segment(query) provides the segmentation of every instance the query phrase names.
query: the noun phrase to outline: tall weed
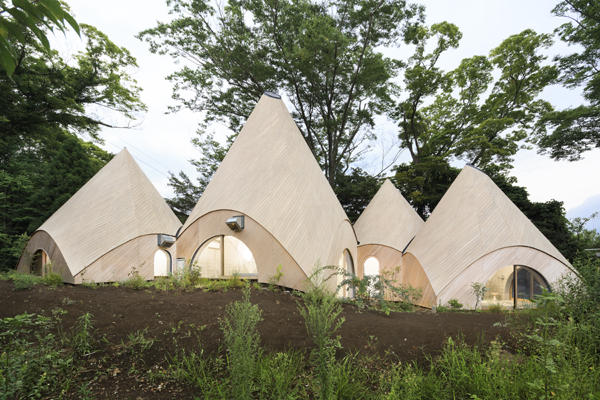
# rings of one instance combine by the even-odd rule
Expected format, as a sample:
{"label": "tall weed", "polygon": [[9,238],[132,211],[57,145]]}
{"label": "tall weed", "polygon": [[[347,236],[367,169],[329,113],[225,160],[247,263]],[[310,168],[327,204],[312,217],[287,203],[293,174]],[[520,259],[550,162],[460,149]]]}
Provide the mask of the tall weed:
{"label": "tall weed", "polygon": [[310,338],[315,343],[316,347],[311,353],[311,361],[315,368],[316,373],[315,377],[317,397],[322,400],[328,400],[334,398],[334,377],[337,369],[335,357],[336,350],[342,348],[339,338],[333,336],[346,319],[338,318],[342,308],[335,298],[335,293],[328,290],[327,281],[324,277],[325,269],[317,265],[315,270],[307,282],[307,291],[302,295],[303,303],[298,302],[298,309],[305,322],[306,328]]}
{"label": "tall weed", "polygon": [[259,349],[260,336],[257,329],[257,325],[261,320],[261,312],[257,305],[250,304],[250,289],[246,287],[243,291],[244,300],[232,303],[226,306],[226,311],[227,315],[221,322],[221,328],[224,334],[224,342],[227,347],[228,360],[228,364],[231,375],[232,393],[233,398],[238,399],[251,399],[255,386],[253,378],[255,365]]}

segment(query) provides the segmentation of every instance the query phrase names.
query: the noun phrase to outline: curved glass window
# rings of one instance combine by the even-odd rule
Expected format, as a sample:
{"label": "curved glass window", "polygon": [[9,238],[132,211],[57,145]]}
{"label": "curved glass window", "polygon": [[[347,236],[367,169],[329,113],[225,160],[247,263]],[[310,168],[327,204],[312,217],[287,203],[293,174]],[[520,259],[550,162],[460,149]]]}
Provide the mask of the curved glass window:
{"label": "curved glass window", "polygon": [[233,275],[233,273],[237,273],[242,277],[257,277],[257,267],[251,251],[245,244],[235,237],[229,236],[216,236],[204,243],[199,249],[196,254],[195,260],[201,269],[201,275],[205,277],[214,278]]}
{"label": "curved glass window", "polygon": [[374,257],[369,257],[365,260],[364,265],[364,275],[368,275],[372,276],[375,275],[379,275],[380,271],[379,261]]}
{"label": "curved glass window", "polygon": [[[487,289],[481,306],[487,306],[497,304],[508,307],[517,307],[530,306],[534,296],[541,294],[545,290],[549,291],[550,287],[544,277],[536,271],[528,267],[509,265],[497,271],[486,284]],[[517,289],[517,295],[515,300],[515,281]]]}

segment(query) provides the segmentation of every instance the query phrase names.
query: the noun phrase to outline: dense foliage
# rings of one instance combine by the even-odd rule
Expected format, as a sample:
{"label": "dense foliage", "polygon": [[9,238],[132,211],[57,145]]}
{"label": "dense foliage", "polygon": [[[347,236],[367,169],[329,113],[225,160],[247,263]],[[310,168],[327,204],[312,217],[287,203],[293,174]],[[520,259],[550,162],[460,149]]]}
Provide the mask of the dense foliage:
{"label": "dense foliage", "polygon": [[101,126],[110,126],[93,107],[101,107],[130,120],[134,119],[132,112],[146,109],[139,99],[139,89],[126,71],[137,63],[126,49],[118,47],[94,27],[82,25],[81,30],[86,42],[85,50],[74,55],[72,62],[67,62],[54,51],[47,51],[34,40],[11,43],[21,55],[11,77],[0,67],[0,128],[2,132],[0,136],[0,269],[14,268],[27,237],[100,169],[113,156],[91,142],[84,142],[79,136],[97,140]]}
{"label": "dense foliage", "polygon": [[[561,39],[571,45],[579,46],[583,50],[564,56],[556,56],[555,60],[561,72],[560,79],[564,86],[570,88],[583,87],[583,97],[588,103],[558,111],[549,112],[540,122],[541,132],[537,141],[543,152],[549,153],[552,158],[574,161],[581,159],[583,153],[595,148],[600,148],[600,30],[600,2],[585,0],[566,0],[560,2],[552,11],[553,15],[570,19],[555,31]],[[549,126],[550,132],[545,132]]]}

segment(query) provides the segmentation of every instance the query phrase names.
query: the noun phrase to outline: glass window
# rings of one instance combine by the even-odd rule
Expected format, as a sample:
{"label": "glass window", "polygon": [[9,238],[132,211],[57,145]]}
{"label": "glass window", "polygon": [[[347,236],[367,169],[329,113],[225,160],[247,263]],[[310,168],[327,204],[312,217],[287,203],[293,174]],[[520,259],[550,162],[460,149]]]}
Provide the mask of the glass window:
{"label": "glass window", "polygon": [[257,275],[257,267],[250,249],[242,242],[236,238],[231,236],[224,236],[224,248],[225,252],[224,263],[224,276],[230,276],[235,272],[239,273],[242,276]]}
{"label": "glass window", "polygon": [[235,271],[242,276],[257,276],[257,267],[251,251],[245,244],[235,237],[229,236],[217,236],[204,243],[197,252],[196,260],[201,270],[202,277],[216,278],[224,276],[231,276]]}
{"label": "glass window", "polygon": [[544,278],[536,271],[528,267],[509,265],[497,271],[486,284],[487,289],[482,306],[488,306],[494,304],[498,304],[510,307],[514,307],[515,301],[514,273],[516,269],[517,306],[521,305],[530,304],[528,300],[533,300],[535,295],[541,294],[543,290],[550,290],[549,286]]}

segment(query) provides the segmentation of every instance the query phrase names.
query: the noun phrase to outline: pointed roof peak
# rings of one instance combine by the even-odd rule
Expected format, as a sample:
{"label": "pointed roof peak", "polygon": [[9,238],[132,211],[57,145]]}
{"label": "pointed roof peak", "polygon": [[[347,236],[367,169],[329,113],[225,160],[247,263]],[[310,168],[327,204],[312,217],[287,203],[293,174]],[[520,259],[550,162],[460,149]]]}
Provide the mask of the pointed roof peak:
{"label": "pointed roof peak", "polygon": [[455,276],[479,258],[501,248],[519,246],[534,248],[551,256],[566,265],[570,265],[566,259],[502,191],[487,174],[469,165],[470,168],[463,168],[406,251],[416,256],[429,277],[436,294]]}
{"label": "pointed roof peak", "polygon": [[[196,221],[207,213],[218,210],[230,210],[245,214],[261,225],[277,239],[306,273],[310,273],[316,261],[329,259],[329,251],[340,227],[348,218],[286,106],[279,96],[275,97],[266,93],[260,99],[197,203],[182,229],[180,236]],[[348,230],[353,230],[348,222]]]}
{"label": "pointed roof peak", "polygon": [[127,150],[123,149],[98,172],[38,229],[47,232],[59,247],[71,272],[74,276],[97,259],[116,247],[138,236],[159,233],[174,234],[181,225],[177,218],[153,185]]}
{"label": "pointed roof peak", "polygon": [[396,249],[401,252],[416,234],[424,223],[421,218],[388,178],[386,179],[374,197],[354,225],[354,228],[361,245],[370,244],[374,244],[385,245]]}

